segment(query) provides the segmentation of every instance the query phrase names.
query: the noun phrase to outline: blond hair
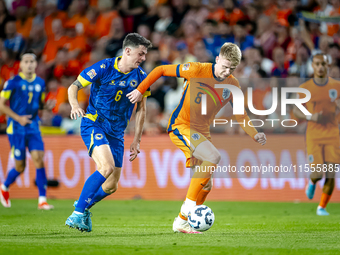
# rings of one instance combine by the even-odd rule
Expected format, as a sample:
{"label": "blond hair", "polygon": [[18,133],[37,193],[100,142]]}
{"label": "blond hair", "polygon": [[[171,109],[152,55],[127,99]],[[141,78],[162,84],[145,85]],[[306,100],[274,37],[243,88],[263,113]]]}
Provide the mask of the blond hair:
{"label": "blond hair", "polygon": [[242,53],[241,52],[240,48],[235,44],[228,42],[226,44],[225,42],[221,48],[220,53],[220,54],[222,57],[232,62],[232,64],[237,65],[241,62]]}

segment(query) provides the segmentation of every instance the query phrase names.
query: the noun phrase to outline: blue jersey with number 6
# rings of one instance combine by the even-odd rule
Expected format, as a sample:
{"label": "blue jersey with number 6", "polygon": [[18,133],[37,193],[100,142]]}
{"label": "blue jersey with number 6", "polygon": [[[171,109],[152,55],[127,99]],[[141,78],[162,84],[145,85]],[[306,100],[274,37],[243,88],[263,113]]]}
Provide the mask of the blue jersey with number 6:
{"label": "blue jersey with number 6", "polygon": [[[127,73],[123,73],[118,67],[118,62],[121,57],[115,57],[117,58],[104,59],[87,68],[81,72],[77,79],[82,85],[84,87],[91,84],[91,91],[89,103],[85,117],[95,122],[99,118],[101,119],[101,127],[104,132],[119,139],[123,139],[124,131],[127,126],[135,105],[130,102],[126,95],[138,87],[138,86],[147,76],[145,72],[139,67]],[[150,95],[150,91],[147,91],[144,96]]]}

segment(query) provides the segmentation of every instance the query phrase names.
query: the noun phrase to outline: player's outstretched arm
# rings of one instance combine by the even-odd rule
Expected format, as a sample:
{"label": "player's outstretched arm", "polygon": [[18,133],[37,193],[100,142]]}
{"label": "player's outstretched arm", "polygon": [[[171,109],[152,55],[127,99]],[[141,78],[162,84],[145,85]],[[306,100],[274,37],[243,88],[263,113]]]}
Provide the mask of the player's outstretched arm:
{"label": "player's outstretched arm", "polygon": [[146,115],[146,97],[144,97],[141,102],[140,101],[137,105],[136,114],[135,134],[134,140],[131,145],[130,148],[130,161],[133,161],[137,156],[140,152],[140,146],[141,138],[143,130],[143,126],[145,121]]}
{"label": "player's outstretched arm", "polygon": [[70,115],[71,119],[77,119],[77,115],[79,118],[84,116],[85,115],[85,111],[80,107],[77,99],[78,91],[78,90],[83,88],[82,84],[77,80],[73,82],[68,89],[68,99],[72,109],[71,108],[71,113]]}
{"label": "player's outstretched arm", "polygon": [[19,122],[20,125],[24,126],[31,123],[33,122],[29,119],[33,116],[31,115],[21,115],[21,116],[17,114],[6,105],[7,99],[3,97],[0,97],[0,113],[1,113],[5,114],[13,119],[18,122]]}
{"label": "player's outstretched arm", "polygon": [[146,90],[156,81],[161,77],[164,76],[168,76],[177,77],[176,73],[177,65],[163,65],[155,68],[143,81],[138,87],[138,88],[134,90],[126,95],[133,104],[141,101]]}

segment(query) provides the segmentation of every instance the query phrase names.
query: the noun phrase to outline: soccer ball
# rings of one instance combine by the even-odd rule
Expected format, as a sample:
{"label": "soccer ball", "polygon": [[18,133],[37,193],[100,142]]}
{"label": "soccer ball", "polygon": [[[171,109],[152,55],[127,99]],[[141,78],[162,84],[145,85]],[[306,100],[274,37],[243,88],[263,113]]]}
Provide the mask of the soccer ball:
{"label": "soccer ball", "polygon": [[215,218],[214,214],[210,208],[204,205],[198,205],[189,211],[188,216],[188,222],[192,228],[198,231],[202,232],[207,230],[210,229],[214,222]]}

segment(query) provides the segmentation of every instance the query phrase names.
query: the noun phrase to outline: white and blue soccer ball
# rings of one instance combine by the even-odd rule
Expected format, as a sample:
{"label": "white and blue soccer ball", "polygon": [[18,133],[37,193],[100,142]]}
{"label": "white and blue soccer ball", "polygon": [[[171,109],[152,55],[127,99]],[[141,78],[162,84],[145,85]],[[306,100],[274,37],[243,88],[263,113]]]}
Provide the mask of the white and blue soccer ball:
{"label": "white and blue soccer ball", "polygon": [[188,216],[188,222],[192,228],[196,230],[201,232],[206,231],[211,228],[214,222],[215,218],[214,214],[211,209],[207,206],[203,205],[198,205],[189,211]]}

